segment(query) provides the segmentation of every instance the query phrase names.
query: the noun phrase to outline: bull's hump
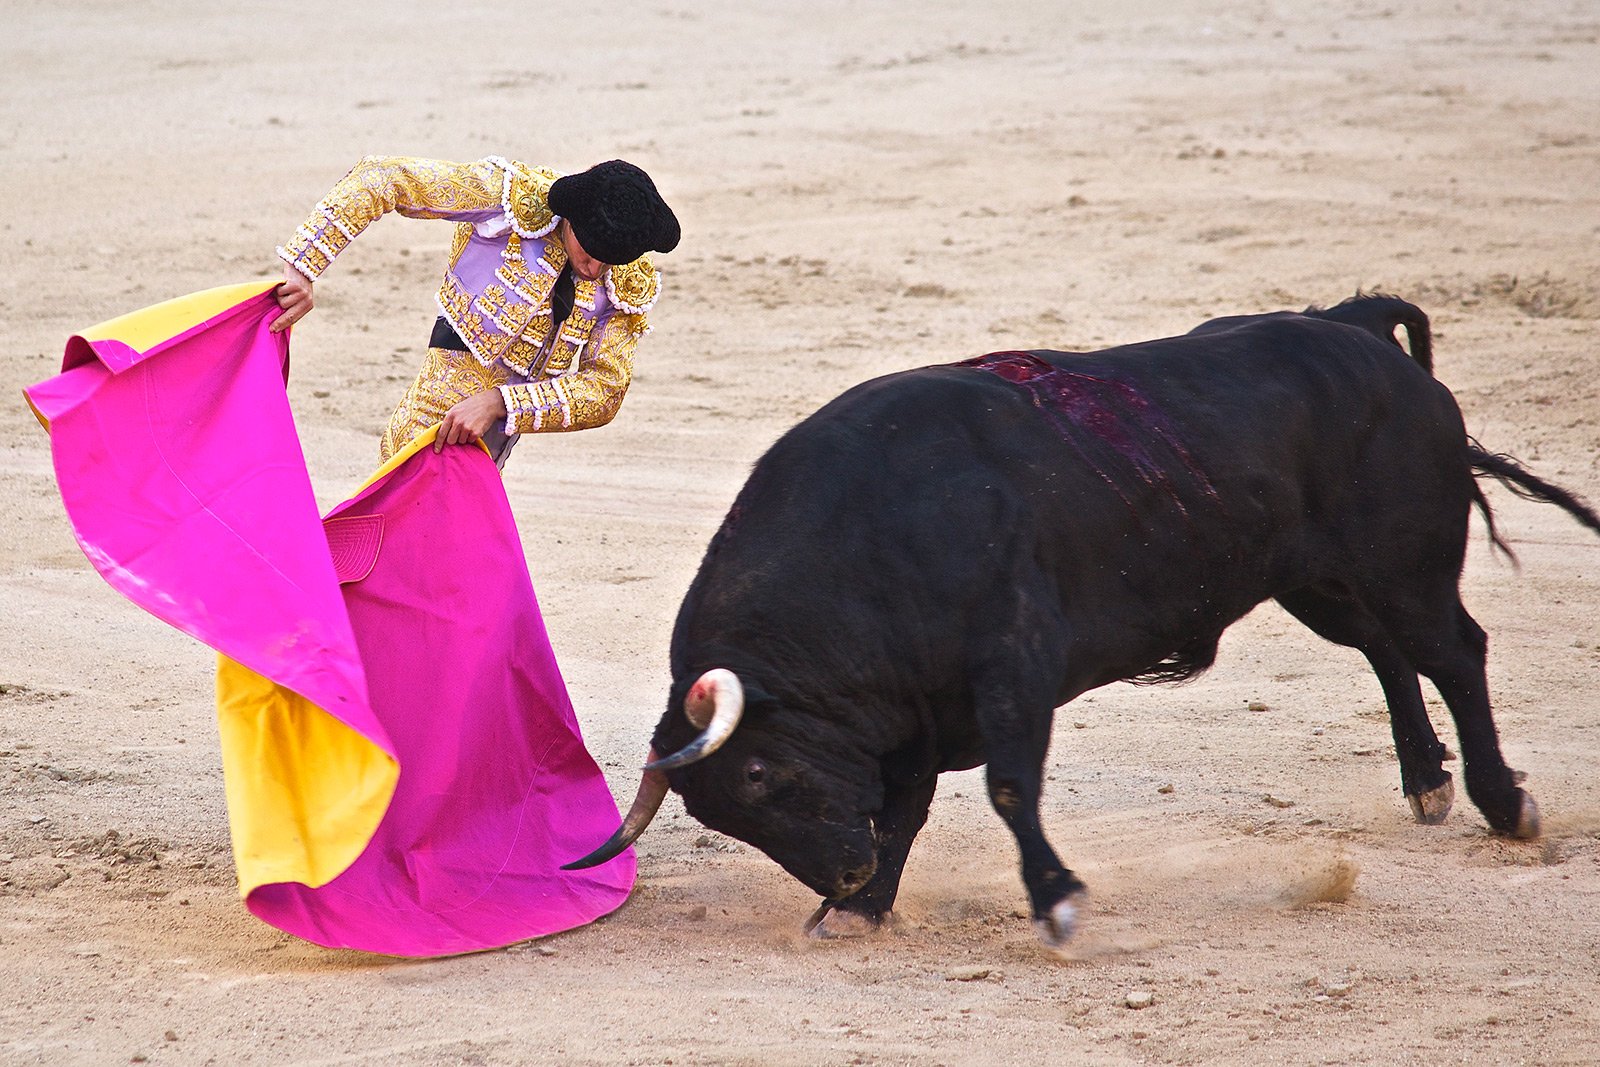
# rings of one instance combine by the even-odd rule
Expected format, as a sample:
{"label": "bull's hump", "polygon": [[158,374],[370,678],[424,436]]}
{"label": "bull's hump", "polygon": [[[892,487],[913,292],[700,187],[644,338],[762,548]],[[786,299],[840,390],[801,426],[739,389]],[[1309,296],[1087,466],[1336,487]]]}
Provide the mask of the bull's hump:
{"label": "bull's hump", "polygon": [[1035,352],[1018,350],[1004,350],[990,353],[952,364],[957,367],[967,367],[989,372],[1011,382],[1025,382],[1048,376],[1056,372],[1058,368]]}
{"label": "bull's hump", "polygon": [[1175,502],[1179,500],[1178,483],[1187,483],[1208,498],[1216,495],[1209,478],[1191,456],[1177,427],[1138,382],[1081,368],[1068,361],[1056,364],[1035,351],[999,351],[952,365],[996,376],[1025,393],[1058,435],[1072,447],[1087,464],[1120,493],[1137,482],[1162,488]]}

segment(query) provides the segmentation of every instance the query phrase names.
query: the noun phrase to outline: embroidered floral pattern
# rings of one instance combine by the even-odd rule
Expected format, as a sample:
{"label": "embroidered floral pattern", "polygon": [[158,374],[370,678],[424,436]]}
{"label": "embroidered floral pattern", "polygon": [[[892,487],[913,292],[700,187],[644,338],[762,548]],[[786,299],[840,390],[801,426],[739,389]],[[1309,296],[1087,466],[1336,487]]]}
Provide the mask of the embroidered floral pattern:
{"label": "embroidered floral pattern", "polygon": [[468,164],[417,158],[368,156],[359,161],[327,194],[284,246],[277,250],[279,256],[312,279],[318,278],[344,248],[372,222],[391,210],[415,218],[453,218],[495,210],[502,202],[502,193],[509,183],[506,166],[487,159]]}
{"label": "embroidered floral pattern", "polygon": [[509,378],[506,369],[498,364],[484,366],[464,353],[434,348],[427,351],[418,374],[391,415],[380,442],[380,456],[385,462],[424,430],[438,423],[454,404],[484,390],[501,385]]}
{"label": "embroidered floral pattern", "polygon": [[660,276],[647,255],[630,263],[610,267],[606,273],[605,282],[609,297],[614,305],[624,312],[638,314],[648,311],[654,304],[660,293]]}
{"label": "embroidered floral pattern", "polygon": [[449,257],[449,262],[453,263],[457,261],[466,248],[473,234],[473,228],[471,224],[461,224],[456,227]]}
{"label": "embroidered floral pattern", "polygon": [[502,195],[502,204],[518,235],[527,238],[543,238],[555,229],[559,219],[548,206],[548,190],[559,175],[555,171],[544,168],[532,168],[496,157],[490,157],[489,161],[501,166],[507,175]]}
{"label": "embroidered floral pattern", "polygon": [[630,382],[637,341],[647,329],[641,316],[618,314],[609,316],[579,367],[562,376],[502,387],[508,413],[505,430],[508,434],[590,428],[605,425],[616,415]]}

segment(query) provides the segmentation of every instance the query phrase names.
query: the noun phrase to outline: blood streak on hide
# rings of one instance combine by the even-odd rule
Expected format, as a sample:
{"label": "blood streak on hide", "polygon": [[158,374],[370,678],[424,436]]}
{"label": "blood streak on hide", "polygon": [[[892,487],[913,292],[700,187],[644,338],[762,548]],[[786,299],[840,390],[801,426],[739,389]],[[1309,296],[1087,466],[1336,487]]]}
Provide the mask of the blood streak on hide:
{"label": "blood streak on hide", "polygon": [[1181,492],[1180,480],[1214,502],[1218,498],[1211,481],[1178,440],[1161,410],[1130,384],[1074,371],[1053,363],[1030,351],[1000,351],[953,364],[991,373],[1023,389],[1060,435],[1124,502],[1138,519],[1144,517],[1129,497],[1128,472],[1144,485],[1165,495],[1186,519],[1190,517]]}

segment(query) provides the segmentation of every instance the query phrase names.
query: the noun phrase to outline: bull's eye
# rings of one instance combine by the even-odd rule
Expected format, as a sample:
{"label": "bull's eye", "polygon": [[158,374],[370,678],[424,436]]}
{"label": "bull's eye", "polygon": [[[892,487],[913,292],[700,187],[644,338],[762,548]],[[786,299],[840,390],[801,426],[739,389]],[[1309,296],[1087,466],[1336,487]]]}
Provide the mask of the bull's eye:
{"label": "bull's eye", "polygon": [[764,781],[766,774],[766,766],[760,759],[752,759],[746,764],[745,773],[748,782],[752,784],[759,784]]}

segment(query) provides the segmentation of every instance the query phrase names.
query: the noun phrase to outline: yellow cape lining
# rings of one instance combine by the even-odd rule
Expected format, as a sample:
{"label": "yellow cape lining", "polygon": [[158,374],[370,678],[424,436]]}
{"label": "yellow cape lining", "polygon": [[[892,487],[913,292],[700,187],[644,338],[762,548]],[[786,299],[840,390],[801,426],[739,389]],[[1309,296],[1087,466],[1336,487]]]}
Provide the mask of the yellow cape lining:
{"label": "yellow cape lining", "polygon": [[[278,882],[296,882],[315,887],[328,883],[357,859],[376,830],[392,798],[401,768],[387,753],[302,696],[222,656],[217,675],[217,699],[228,806],[241,896],[257,887]],[[422,433],[380,467],[351,496],[377,483],[437,439],[438,425]]]}
{"label": "yellow cape lining", "polygon": [[257,281],[219,287],[183,296],[105,321],[78,333],[85,341],[116,340],[143,352],[253,297],[276,287],[278,283]]}
{"label": "yellow cape lining", "polygon": [[386,813],[398,781],[400,766],[389,754],[309,700],[224,656],[220,656],[216,681],[218,716],[227,803],[241,897],[262,885],[291,881],[315,887],[331,881],[358,858]]}

